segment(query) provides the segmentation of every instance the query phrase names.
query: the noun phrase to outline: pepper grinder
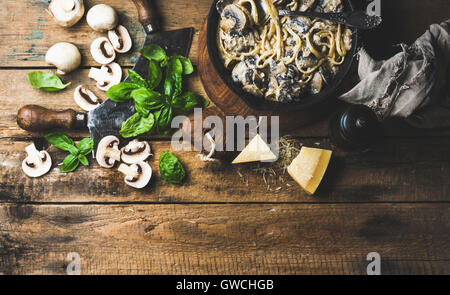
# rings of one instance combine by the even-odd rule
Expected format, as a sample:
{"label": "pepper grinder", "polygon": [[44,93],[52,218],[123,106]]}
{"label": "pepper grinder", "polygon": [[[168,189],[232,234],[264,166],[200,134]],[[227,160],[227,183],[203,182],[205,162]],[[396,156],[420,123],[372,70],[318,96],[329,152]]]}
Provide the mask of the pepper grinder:
{"label": "pepper grinder", "polygon": [[361,105],[352,105],[333,115],[329,125],[329,136],[332,143],[338,147],[348,151],[363,151],[369,149],[374,142],[382,135],[382,126],[375,113],[368,107]]}

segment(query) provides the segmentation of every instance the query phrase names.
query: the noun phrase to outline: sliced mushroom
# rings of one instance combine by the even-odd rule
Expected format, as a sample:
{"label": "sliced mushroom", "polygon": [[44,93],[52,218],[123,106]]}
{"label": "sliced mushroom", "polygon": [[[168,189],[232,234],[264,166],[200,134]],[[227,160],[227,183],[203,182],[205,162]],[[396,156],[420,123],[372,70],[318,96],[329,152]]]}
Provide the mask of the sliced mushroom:
{"label": "sliced mushroom", "polygon": [[58,74],[63,75],[75,70],[80,66],[81,62],[81,55],[77,47],[70,43],[65,42],[61,42],[54,45],[47,51],[45,58],[46,62],[49,64],[56,66]]}
{"label": "sliced mushroom", "polygon": [[122,78],[122,70],[119,64],[115,63],[110,63],[112,64],[102,66],[100,69],[96,68],[91,68],[89,74],[89,78],[95,79],[97,82],[97,86],[101,91],[106,91],[113,86],[119,84]]}
{"label": "sliced mushroom", "polygon": [[322,91],[323,85],[324,83],[323,78],[320,72],[316,72],[313,77],[310,84],[311,89],[310,89],[312,94],[317,94]]}
{"label": "sliced mushroom", "polygon": [[343,37],[344,48],[348,51],[350,51],[352,47],[352,30],[347,28],[344,32]]}
{"label": "sliced mushroom", "polygon": [[311,10],[316,3],[316,0],[303,0],[299,10],[303,12]]}
{"label": "sliced mushroom", "polygon": [[342,10],[342,0],[320,0],[319,3],[320,8],[319,11],[322,12],[326,13],[335,12],[341,12]]}
{"label": "sliced mushroom", "polygon": [[119,53],[125,53],[129,51],[132,47],[132,41],[128,31],[124,26],[120,25],[117,28],[112,30],[108,31],[108,37],[114,49]]}
{"label": "sliced mushroom", "polygon": [[98,163],[102,167],[109,169],[113,167],[116,161],[121,161],[121,153],[119,149],[119,144],[120,142],[118,138],[114,136],[107,136],[101,140],[97,148],[96,158]]}
{"label": "sliced mushroom", "polygon": [[91,91],[82,85],[79,85],[75,90],[74,95],[74,99],[78,106],[84,110],[89,112],[90,111],[98,107],[101,103],[101,102],[95,94]]}
{"label": "sliced mushroom", "polygon": [[145,141],[141,142],[137,141],[139,140],[135,140],[133,141],[132,141],[126,146],[121,149],[122,157],[122,161],[128,164],[133,164],[140,161],[145,161],[151,154],[151,149],[149,143]]}
{"label": "sliced mushroom", "polygon": [[50,155],[45,151],[38,151],[33,143],[25,148],[28,155],[26,159],[22,163],[22,168],[26,175],[34,178],[42,176],[51,170],[52,162]]}
{"label": "sliced mushroom", "polygon": [[240,32],[244,30],[248,24],[249,20],[248,16],[241,7],[235,4],[232,4],[225,6],[222,12],[222,18],[224,19],[221,24],[221,28],[226,32],[237,31],[235,32]]}
{"label": "sliced mushroom", "polygon": [[136,163],[129,166],[125,164],[120,165],[118,170],[124,174],[125,174],[125,183],[130,186],[139,189],[143,188],[148,185],[152,176],[152,170],[148,163],[141,161]]}
{"label": "sliced mushroom", "polygon": [[49,5],[48,10],[49,14],[53,17],[57,24],[64,27],[70,27],[74,25],[81,19],[84,14],[85,10],[83,0],[52,0]]}
{"label": "sliced mushroom", "polygon": [[113,46],[109,40],[105,37],[102,37],[95,39],[92,43],[90,48],[91,54],[95,61],[103,65],[108,64],[114,61],[116,57],[116,54]]}
{"label": "sliced mushroom", "polygon": [[117,13],[111,6],[103,4],[99,4],[94,6],[88,11],[87,16],[87,20],[88,24],[92,29],[96,31],[103,32],[108,31],[113,29],[117,26],[118,22],[118,17]]}

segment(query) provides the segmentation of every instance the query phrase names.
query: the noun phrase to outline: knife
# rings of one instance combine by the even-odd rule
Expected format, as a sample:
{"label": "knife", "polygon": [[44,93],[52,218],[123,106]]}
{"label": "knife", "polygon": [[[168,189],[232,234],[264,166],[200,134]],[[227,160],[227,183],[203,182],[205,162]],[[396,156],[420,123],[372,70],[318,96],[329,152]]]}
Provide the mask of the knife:
{"label": "knife", "polygon": [[[130,117],[136,112],[133,101],[122,103],[117,103],[108,99],[95,109],[88,113],[83,113],[72,110],[57,111],[51,110],[35,105],[28,105],[23,107],[18,111],[17,120],[18,125],[24,130],[32,132],[40,132],[57,129],[72,130],[78,130],[88,128],[92,138],[96,144],[105,136],[112,135],[119,137],[122,143],[128,142],[129,140],[122,138],[119,133],[121,129],[122,123]],[[188,28],[171,31],[161,31],[157,14],[152,0],[132,0],[138,9],[139,20],[147,34],[144,47],[150,44],[156,44],[165,49],[168,55],[179,55],[188,56],[191,45],[194,32],[194,28]],[[143,77],[147,77],[148,73],[148,60],[141,56],[133,68],[138,73]],[[129,81],[128,77],[125,81]]]}

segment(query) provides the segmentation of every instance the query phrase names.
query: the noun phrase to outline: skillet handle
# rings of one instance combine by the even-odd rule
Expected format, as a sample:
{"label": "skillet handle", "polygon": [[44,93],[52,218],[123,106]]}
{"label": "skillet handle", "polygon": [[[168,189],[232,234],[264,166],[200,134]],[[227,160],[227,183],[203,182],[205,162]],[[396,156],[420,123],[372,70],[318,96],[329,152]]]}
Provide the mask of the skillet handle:
{"label": "skillet handle", "polygon": [[153,2],[153,0],[133,0],[133,1],[137,8],[139,16],[139,20],[145,30],[147,34],[154,33],[160,30],[159,18]]}

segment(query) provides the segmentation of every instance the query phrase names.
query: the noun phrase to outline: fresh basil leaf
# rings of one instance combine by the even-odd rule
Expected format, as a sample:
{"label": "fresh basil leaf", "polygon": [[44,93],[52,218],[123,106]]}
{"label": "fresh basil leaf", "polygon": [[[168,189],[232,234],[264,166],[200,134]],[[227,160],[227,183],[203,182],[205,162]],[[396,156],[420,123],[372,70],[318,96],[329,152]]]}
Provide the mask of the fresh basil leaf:
{"label": "fresh basil leaf", "polygon": [[170,59],[167,66],[166,79],[164,85],[164,91],[165,95],[171,98],[175,97],[180,95],[182,90],[182,79],[183,67],[181,61],[178,59]]}
{"label": "fresh basil leaf", "polygon": [[43,90],[49,92],[55,92],[60,91],[68,87],[71,83],[64,84],[58,76],[51,73],[45,73],[38,71],[35,71],[28,73],[28,79],[31,86],[35,88]]}
{"label": "fresh basil leaf", "polygon": [[140,50],[140,52],[145,58],[159,62],[163,62],[168,59],[167,58],[166,52],[160,46],[153,44],[147,46]]}
{"label": "fresh basil leaf", "polygon": [[181,55],[177,55],[173,57],[179,59],[183,66],[183,74],[185,75],[189,75],[193,73],[194,72],[194,68],[190,60],[190,59],[187,58]]}
{"label": "fresh basil leaf", "polygon": [[161,134],[166,134],[170,130],[171,122],[173,118],[173,110],[171,106],[164,106],[160,111],[158,114],[157,119],[157,125],[156,123],[158,133]]}
{"label": "fresh basil leaf", "polygon": [[115,102],[125,102],[131,99],[131,94],[133,90],[140,88],[141,87],[137,84],[129,82],[122,82],[118,84],[113,86],[106,92],[106,96]]}
{"label": "fresh basil leaf", "polygon": [[148,85],[147,81],[143,78],[135,71],[130,69],[128,72],[129,77],[133,83],[138,85],[141,87],[148,87]]}
{"label": "fresh basil leaf", "polygon": [[136,113],[125,122],[122,124],[122,128],[120,133],[124,138],[128,138],[135,137],[139,135],[147,133],[151,131],[155,123],[155,119],[153,114],[149,113],[148,117],[143,117],[138,113]]}
{"label": "fresh basil leaf", "polygon": [[92,152],[92,151],[94,147],[94,140],[91,138],[84,138],[86,139],[81,140],[78,145],[77,147],[81,155],[87,155]]}
{"label": "fresh basil leaf", "polygon": [[187,92],[182,95],[174,98],[172,101],[172,106],[177,113],[184,114],[190,114],[196,107],[201,108],[205,108],[209,106],[209,101],[202,97],[202,96],[192,92]]}
{"label": "fresh basil leaf", "polygon": [[44,136],[49,143],[50,143],[59,149],[70,152],[71,154],[75,154],[75,155],[79,153],[78,149],[76,148],[74,143],[73,140],[66,135],[60,132],[49,132],[44,135]]}
{"label": "fresh basil leaf", "polygon": [[155,110],[160,108],[163,106],[164,102],[162,95],[159,93],[145,88],[141,88],[132,92],[132,96],[135,102],[136,108],[138,112],[142,115],[147,116],[150,110]]}
{"label": "fresh basil leaf", "polygon": [[159,159],[159,166],[161,178],[167,182],[174,184],[182,184],[185,178],[186,174],[185,170],[183,166],[177,157],[173,154],[169,152],[163,152]]}
{"label": "fresh basil leaf", "polygon": [[65,173],[73,172],[79,165],[80,162],[77,155],[70,154],[64,159],[63,164],[60,168],[60,172]]}
{"label": "fresh basil leaf", "polygon": [[86,156],[81,154],[79,156],[78,154],[78,159],[82,165],[87,166],[89,166],[89,162]]}
{"label": "fresh basil leaf", "polygon": [[156,88],[161,83],[162,77],[162,72],[161,68],[159,64],[153,60],[150,60],[149,63],[148,85],[148,87],[152,90]]}

